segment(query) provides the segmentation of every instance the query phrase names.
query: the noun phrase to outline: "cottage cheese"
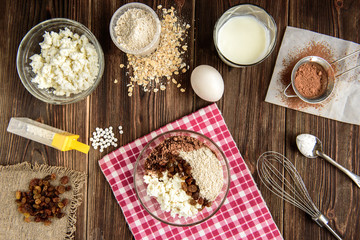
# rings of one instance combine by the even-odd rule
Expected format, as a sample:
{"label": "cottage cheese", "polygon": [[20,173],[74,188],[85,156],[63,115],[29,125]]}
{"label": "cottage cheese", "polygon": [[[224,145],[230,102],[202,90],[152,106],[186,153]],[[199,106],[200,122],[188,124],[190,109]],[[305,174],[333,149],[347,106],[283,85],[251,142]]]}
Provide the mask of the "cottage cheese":
{"label": "cottage cheese", "polygon": [[147,194],[156,198],[160,205],[162,210],[167,212],[171,212],[171,216],[175,217],[177,213],[180,217],[190,217],[198,213],[199,209],[201,208],[201,204],[191,205],[189,202],[192,198],[186,194],[186,193],[181,187],[181,183],[185,181],[181,179],[178,174],[174,175],[171,179],[167,175],[167,171],[163,172],[163,177],[159,178],[155,175],[149,174],[144,176],[144,181],[148,184],[147,189]]}
{"label": "cottage cheese", "polygon": [[70,31],[67,27],[58,33],[54,32],[45,32],[44,36],[44,41],[39,44],[41,48],[41,53],[30,56],[32,70],[36,75],[32,80],[32,82],[37,83],[39,88],[51,90],[56,95],[61,96],[80,93],[92,86],[99,71],[98,55],[94,46],[90,43],[88,38],[84,35],[79,35]]}

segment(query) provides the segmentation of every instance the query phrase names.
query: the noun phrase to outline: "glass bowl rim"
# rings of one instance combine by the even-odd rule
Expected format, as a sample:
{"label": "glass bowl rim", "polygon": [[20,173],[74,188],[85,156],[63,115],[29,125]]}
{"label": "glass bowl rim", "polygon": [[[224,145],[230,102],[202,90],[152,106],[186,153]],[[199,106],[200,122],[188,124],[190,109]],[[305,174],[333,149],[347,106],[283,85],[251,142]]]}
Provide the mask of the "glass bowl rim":
{"label": "glass bowl rim", "polygon": [[[140,202],[142,206],[151,216],[163,223],[173,226],[178,227],[182,227],[193,226],[202,223],[206,221],[215,215],[223,205],[227,198],[229,192],[230,186],[230,169],[228,161],[224,153],[221,149],[213,140],[201,133],[195,131],[182,129],[177,129],[173,130],[167,131],[166,132],[159,134],[153,138],[144,146],[136,160],[136,161],[133,174],[133,179],[134,183],[133,184],[137,198]],[[147,208],[143,203],[140,197],[139,196],[138,191],[136,187],[136,173],[140,158],[143,154],[144,152],[149,146],[152,143],[157,139],[167,134],[176,133],[182,133],[180,132],[194,134],[204,138],[207,140],[219,150],[225,163],[227,173],[227,188],[223,198],[220,203],[218,207],[208,216],[205,218],[195,222],[187,224],[181,224],[171,223],[164,220],[160,218],[155,215],[149,210]]]}
{"label": "glass bowl rim", "polygon": [[[65,18],[51,18],[38,23],[29,30],[27,32],[22,39],[19,45],[17,50],[16,61],[16,67],[18,75],[23,85],[30,94],[41,101],[49,104],[60,105],[65,105],[74,103],[82,100],[89,96],[97,87],[102,79],[105,67],[105,62],[104,53],[101,45],[96,37],[86,26],[81,23],[71,19]],[[56,27],[57,24],[69,24],[69,26],[75,28],[81,32],[88,34],[91,38],[87,37],[90,43],[94,46],[98,56],[99,71],[93,84],[88,88],[78,93],[74,96],[60,98],[54,94],[48,98],[46,98],[50,96],[42,96],[45,94],[39,94],[37,91],[43,90],[38,88],[25,76],[23,76],[24,68],[22,61],[23,55],[25,50],[21,48],[27,47],[28,43],[32,38],[32,34],[36,33],[45,27]]]}

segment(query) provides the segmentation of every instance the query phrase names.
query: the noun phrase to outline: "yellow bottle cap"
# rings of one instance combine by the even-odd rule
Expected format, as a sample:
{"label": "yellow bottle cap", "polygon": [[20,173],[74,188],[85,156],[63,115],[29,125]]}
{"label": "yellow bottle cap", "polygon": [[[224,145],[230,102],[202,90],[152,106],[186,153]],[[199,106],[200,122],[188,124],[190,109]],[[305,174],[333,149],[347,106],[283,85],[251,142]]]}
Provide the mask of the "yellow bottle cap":
{"label": "yellow bottle cap", "polygon": [[79,137],[79,135],[75,135],[66,133],[56,133],[52,141],[52,146],[62,151],[76,150],[82,152],[86,154],[89,152],[90,146],[83,143],[77,141],[77,140]]}

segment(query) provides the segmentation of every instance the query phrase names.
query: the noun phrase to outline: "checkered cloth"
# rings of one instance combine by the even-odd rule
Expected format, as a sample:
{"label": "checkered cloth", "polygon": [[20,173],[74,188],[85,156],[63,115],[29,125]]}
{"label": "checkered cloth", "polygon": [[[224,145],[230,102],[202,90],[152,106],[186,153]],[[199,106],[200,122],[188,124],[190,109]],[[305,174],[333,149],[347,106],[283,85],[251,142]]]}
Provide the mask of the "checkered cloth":
{"label": "checkered cloth", "polygon": [[[174,239],[178,240],[187,239],[283,239],[267,207],[232,137],[216,104],[212,104],[161,128],[124,146],[109,154],[99,161],[99,165],[111,187],[115,197],[122,209],[124,215],[135,239]],[[223,151],[229,162],[231,178],[230,190],[226,200],[221,208],[212,218],[198,225],[189,227],[175,227],[162,223],[151,216],[141,205],[136,196],[133,183],[133,171],[136,159],[144,146],[153,138],[159,134],[174,129],[185,129],[199,132],[211,138]]]}

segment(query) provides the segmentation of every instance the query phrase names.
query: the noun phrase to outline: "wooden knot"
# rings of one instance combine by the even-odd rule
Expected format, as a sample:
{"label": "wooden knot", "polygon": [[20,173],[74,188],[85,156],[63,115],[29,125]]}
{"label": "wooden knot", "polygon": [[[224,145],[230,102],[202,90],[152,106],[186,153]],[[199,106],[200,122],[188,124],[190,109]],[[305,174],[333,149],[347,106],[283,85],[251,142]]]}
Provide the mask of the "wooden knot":
{"label": "wooden knot", "polygon": [[335,0],[335,7],[338,8],[342,8],[343,6],[343,0]]}
{"label": "wooden knot", "polygon": [[334,220],[335,214],[334,215],[334,210],[333,209],[329,209],[326,213],[326,214],[329,219],[330,220]]}

